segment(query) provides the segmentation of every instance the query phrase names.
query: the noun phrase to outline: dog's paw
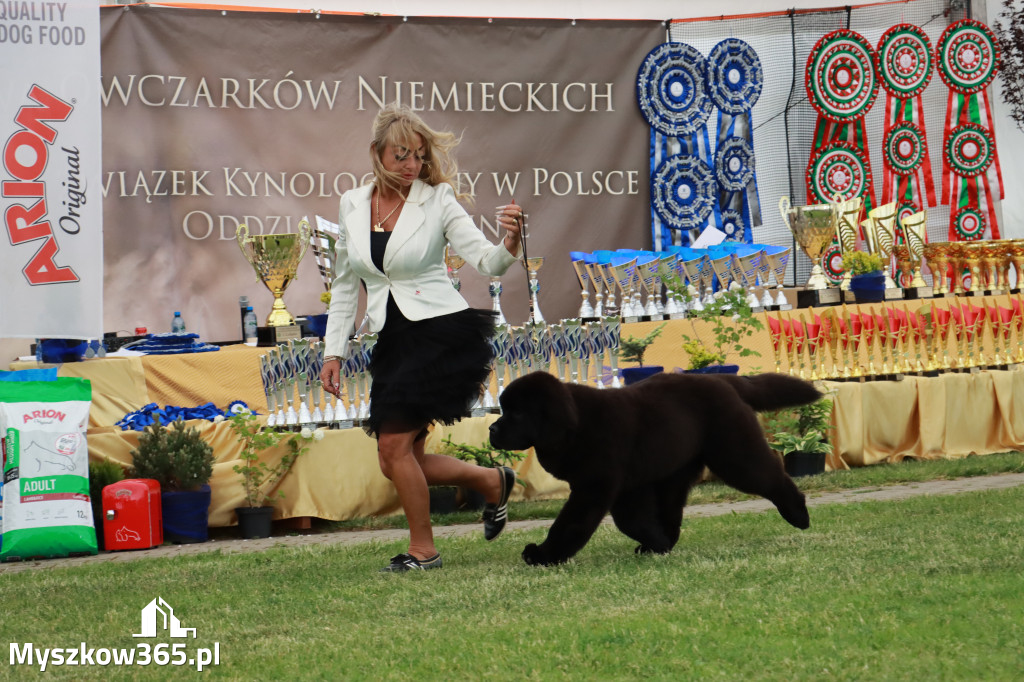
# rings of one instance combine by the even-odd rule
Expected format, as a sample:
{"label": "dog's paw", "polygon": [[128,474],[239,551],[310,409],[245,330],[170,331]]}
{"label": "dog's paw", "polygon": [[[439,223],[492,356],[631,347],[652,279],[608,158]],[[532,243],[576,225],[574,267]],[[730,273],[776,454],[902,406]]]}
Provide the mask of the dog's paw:
{"label": "dog's paw", "polygon": [[672,548],[656,548],[641,544],[634,549],[635,554],[640,555],[665,554],[670,552]]}
{"label": "dog's paw", "polygon": [[552,557],[539,545],[532,543],[526,546],[522,553],[522,557],[526,564],[530,565],[547,566],[551,566],[567,562],[567,558]]}

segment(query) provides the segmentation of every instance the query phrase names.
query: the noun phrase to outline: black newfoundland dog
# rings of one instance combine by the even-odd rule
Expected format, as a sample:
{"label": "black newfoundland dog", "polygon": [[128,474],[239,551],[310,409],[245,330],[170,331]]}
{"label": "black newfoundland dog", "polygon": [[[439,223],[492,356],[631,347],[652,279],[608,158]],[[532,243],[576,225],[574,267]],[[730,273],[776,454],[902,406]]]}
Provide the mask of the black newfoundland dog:
{"label": "black newfoundland dog", "polygon": [[810,527],[804,496],[785,472],[780,458],[770,449],[754,412],[808,404],[821,396],[809,382],[778,373],[751,376],[659,374],[622,389],[601,390],[562,382],[546,372],[536,372],[513,381],[501,394],[502,416],[490,426],[490,442],[499,449],[535,449],[540,464],[554,476],[570,483],[570,495],[541,545],[528,544],[521,555],[528,564],[550,565],[565,562],[583,548],[609,510],[619,530],[639,543],[637,553],[667,553],[679,539],[684,504],[691,489],[706,467],[728,485],[744,492],[763,496],[772,502],[786,521],[801,530]]}

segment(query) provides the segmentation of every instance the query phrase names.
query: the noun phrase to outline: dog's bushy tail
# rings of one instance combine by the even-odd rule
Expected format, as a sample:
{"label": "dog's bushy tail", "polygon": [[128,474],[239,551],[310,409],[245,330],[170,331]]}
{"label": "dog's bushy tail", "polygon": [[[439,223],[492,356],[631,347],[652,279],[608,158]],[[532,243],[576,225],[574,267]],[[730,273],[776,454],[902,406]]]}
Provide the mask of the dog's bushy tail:
{"label": "dog's bushy tail", "polygon": [[757,412],[796,406],[814,402],[823,396],[810,382],[788,375],[776,373],[767,373],[758,375],[742,376],[717,375],[728,380],[744,402]]}

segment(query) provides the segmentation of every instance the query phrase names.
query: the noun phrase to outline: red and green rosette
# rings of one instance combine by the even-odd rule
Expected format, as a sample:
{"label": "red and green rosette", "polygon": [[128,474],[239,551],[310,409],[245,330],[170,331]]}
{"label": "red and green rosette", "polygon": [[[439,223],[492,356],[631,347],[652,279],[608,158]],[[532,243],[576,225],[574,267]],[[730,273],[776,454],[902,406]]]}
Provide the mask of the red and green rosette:
{"label": "red and green rosette", "polygon": [[[831,190],[834,183],[845,185],[849,182],[854,191],[860,192],[869,211],[876,203],[870,169],[869,155],[864,118],[877,97],[879,84],[875,68],[875,55],[871,44],[860,34],[845,28],[827,34],[820,39],[811,51],[806,66],[805,85],[809,100],[818,113],[807,175],[807,194],[809,202],[831,201],[833,195],[821,193]],[[846,198],[859,195],[840,192]],[[850,157],[856,157],[859,161],[853,162]]]}
{"label": "red and green rosette", "polygon": [[943,144],[942,203],[951,206],[949,240],[981,239],[987,223],[992,239],[1000,239],[994,201],[1003,196],[1003,183],[995,140],[991,110],[987,88],[997,74],[1000,56],[998,42],[990,29],[979,21],[965,19],[950,25],[942,34],[936,46],[935,58],[941,78],[949,89]]}
{"label": "red and green rosette", "polygon": [[896,201],[913,209],[909,213],[914,213],[937,203],[925,128],[921,95],[932,79],[934,59],[931,42],[922,28],[910,24],[896,24],[886,31],[880,39],[875,52],[875,60],[881,86],[886,92],[886,99],[883,134],[883,153],[882,204]]}

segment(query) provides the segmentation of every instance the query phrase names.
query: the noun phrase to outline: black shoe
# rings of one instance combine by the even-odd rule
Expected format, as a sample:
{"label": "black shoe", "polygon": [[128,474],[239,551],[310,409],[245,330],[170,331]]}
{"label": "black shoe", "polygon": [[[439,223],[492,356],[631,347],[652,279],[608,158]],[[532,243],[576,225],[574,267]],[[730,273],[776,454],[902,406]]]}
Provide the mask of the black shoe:
{"label": "black shoe", "polygon": [[419,560],[409,554],[400,554],[392,558],[389,565],[381,569],[380,572],[404,572],[418,570],[423,570],[438,569],[442,567],[443,563],[439,553],[428,559]]}
{"label": "black shoe", "polygon": [[500,490],[499,501],[495,504],[486,504],[483,512],[484,532],[485,540],[493,540],[501,534],[507,522],[508,500],[515,482],[515,472],[510,467],[504,466],[500,468]]}

